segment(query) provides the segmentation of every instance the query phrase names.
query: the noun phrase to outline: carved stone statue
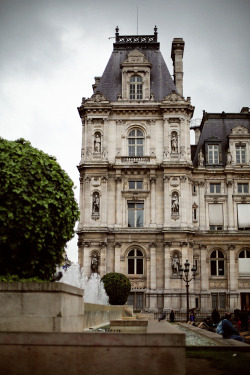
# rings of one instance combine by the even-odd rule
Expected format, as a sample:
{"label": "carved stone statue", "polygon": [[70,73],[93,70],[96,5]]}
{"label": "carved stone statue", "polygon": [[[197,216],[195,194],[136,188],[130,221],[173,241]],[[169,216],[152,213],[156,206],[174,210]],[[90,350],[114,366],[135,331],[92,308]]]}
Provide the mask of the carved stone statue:
{"label": "carved stone statue", "polygon": [[100,201],[98,193],[95,193],[93,196],[93,204],[92,213],[93,215],[98,214],[99,214],[100,206]]}
{"label": "carved stone statue", "polygon": [[179,259],[176,253],[174,257],[173,256],[172,264],[172,268],[173,274],[177,274],[178,276],[179,268],[179,263],[180,265]]}
{"label": "carved stone statue", "polygon": [[94,254],[91,260],[91,269],[93,273],[97,273],[98,271],[98,258],[96,254]]}
{"label": "carved stone statue", "polygon": [[101,139],[98,133],[95,135],[94,146],[94,150],[96,153],[100,153],[101,151]]}
{"label": "carved stone statue", "polygon": [[172,211],[172,214],[178,214],[179,212],[179,198],[177,193],[174,193],[172,196],[172,203],[171,207]]}
{"label": "carved stone statue", "polygon": [[227,154],[227,164],[231,164],[232,162],[232,155],[230,151],[228,151]]}
{"label": "carved stone statue", "polygon": [[174,152],[178,152],[178,140],[176,132],[174,132],[172,133],[171,142],[171,151]]}
{"label": "carved stone statue", "polygon": [[204,164],[204,157],[201,149],[198,155],[198,162],[199,166],[203,166]]}

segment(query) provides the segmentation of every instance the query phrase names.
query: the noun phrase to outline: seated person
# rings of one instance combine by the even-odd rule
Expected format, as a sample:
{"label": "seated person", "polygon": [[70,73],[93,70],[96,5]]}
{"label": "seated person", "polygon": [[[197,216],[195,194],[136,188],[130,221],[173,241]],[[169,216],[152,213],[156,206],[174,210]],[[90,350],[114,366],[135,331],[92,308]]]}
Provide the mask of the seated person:
{"label": "seated person", "polygon": [[225,318],[222,323],[223,337],[225,339],[233,339],[239,341],[244,342],[244,338],[241,337],[238,332],[233,326],[231,322],[231,315],[230,313],[226,313],[225,316]]}

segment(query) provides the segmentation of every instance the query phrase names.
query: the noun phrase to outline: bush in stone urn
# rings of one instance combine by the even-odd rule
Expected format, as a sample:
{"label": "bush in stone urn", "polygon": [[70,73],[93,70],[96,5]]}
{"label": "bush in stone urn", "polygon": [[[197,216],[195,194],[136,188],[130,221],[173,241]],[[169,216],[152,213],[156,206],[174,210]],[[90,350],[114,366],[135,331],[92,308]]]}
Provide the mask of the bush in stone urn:
{"label": "bush in stone urn", "polygon": [[105,290],[109,298],[109,303],[112,305],[124,305],[127,301],[127,299],[131,289],[131,285],[130,281],[124,274],[118,273],[108,273],[102,277],[102,281],[104,285]]}
{"label": "bush in stone urn", "polygon": [[64,249],[67,242],[74,236],[74,225],[79,216],[78,207],[74,197],[73,183],[69,177],[56,161],[56,159],[31,146],[30,142],[23,139],[15,141],[8,141],[0,138],[0,262],[1,266],[0,273],[0,280],[14,280],[38,278],[42,280],[50,280],[56,269],[56,265],[62,261]]}

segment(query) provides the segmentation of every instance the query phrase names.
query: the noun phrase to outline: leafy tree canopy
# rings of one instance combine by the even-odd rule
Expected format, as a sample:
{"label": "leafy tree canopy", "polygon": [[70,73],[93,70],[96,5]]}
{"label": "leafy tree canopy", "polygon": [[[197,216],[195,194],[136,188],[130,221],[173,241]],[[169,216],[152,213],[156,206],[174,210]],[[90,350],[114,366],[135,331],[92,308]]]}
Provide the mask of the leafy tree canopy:
{"label": "leafy tree canopy", "polygon": [[124,274],[118,273],[108,273],[102,277],[102,281],[104,285],[105,290],[109,298],[109,303],[112,305],[124,305],[127,301],[127,299],[131,289],[131,285],[130,281]]}
{"label": "leafy tree canopy", "polygon": [[14,274],[18,278],[39,278],[43,280],[49,280],[55,271],[56,265],[61,262],[64,249],[66,244],[74,235],[74,225],[79,216],[78,206],[74,198],[73,183],[69,177],[56,161],[56,159],[31,146],[30,142],[23,139],[15,141],[8,141],[0,138],[0,275],[12,279]]}

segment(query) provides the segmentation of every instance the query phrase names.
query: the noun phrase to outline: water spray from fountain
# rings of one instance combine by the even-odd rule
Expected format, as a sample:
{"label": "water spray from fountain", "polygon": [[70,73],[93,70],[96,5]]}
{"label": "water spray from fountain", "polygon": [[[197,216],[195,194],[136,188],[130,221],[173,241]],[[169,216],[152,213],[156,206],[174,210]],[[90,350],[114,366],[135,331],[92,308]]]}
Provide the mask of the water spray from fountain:
{"label": "water spray from fountain", "polygon": [[84,273],[83,268],[81,269],[79,264],[73,264],[65,269],[61,267],[59,270],[63,273],[63,277],[59,281],[79,288],[84,289],[84,302],[89,303],[107,305],[109,300],[100,277],[97,273],[92,273],[91,278],[85,277]]}

